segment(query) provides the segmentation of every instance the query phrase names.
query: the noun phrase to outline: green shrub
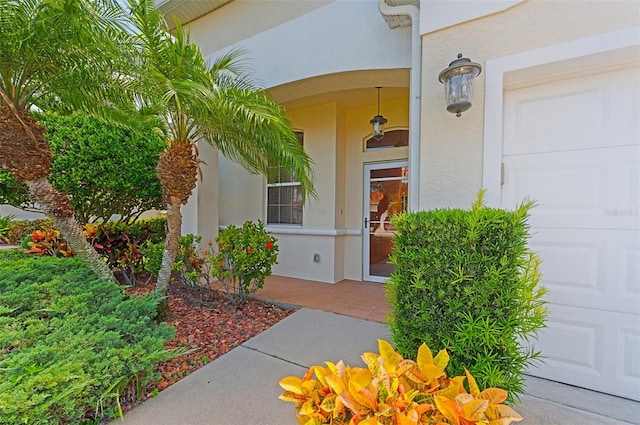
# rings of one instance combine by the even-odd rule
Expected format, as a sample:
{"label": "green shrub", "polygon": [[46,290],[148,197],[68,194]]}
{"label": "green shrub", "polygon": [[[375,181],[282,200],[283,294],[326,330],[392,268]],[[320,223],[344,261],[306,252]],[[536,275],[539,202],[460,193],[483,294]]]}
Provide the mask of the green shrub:
{"label": "green shrub", "polygon": [[422,342],[436,349],[445,349],[450,353],[452,374],[462,375],[466,366],[482,386],[503,388],[509,392],[511,402],[523,392],[524,371],[541,355],[529,346],[530,341],[545,324],[546,310],[542,299],[545,289],[537,286],[540,278],[538,257],[527,249],[528,231],[527,218],[533,202],[525,202],[513,212],[482,206],[482,192],[470,210],[444,209],[401,215],[393,220],[398,232],[390,260],[397,266],[386,287],[392,306],[390,324],[394,342],[400,353],[406,357],[415,355]]}
{"label": "green shrub", "polygon": [[[156,167],[160,153],[167,144],[153,133],[158,123],[148,125],[137,132],[104,123],[92,117],[80,114],[62,115],[48,113],[37,119],[47,130],[47,138],[53,154],[53,162],[49,179],[53,187],[63,193],[70,195],[76,218],[80,223],[109,220],[113,215],[117,215],[125,222],[133,222],[143,211],[161,208],[161,186],[156,174]],[[0,170],[0,204],[7,203],[20,208],[34,210],[25,183],[16,181],[6,170]]]}
{"label": "green shrub", "polygon": [[261,220],[256,223],[247,220],[241,228],[231,225],[221,231],[216,239],[218,247],[217,253],[210,258],[211,275],[219,279],[222,283],[230,299],[239,305],[245,304],[249,296],[263,287],[265,278],[271,274],[272,266],[277,263],[278,246],[276,238],[268,234]]}
{"label": "green shrub", "polygon": [[128,298],[120,287],[108,281],[99,281],[78,258],[28,257],[16,250],[12,253],[0,253],[0,272],[0,424],[79,424],[116,416],[118,408],[118,397],[133,381],[140,385],[156,378],[154,367],[157,362],[170,358],[174,354],[164,349],[164,343],[174,337],[175,329],[155,323],[156,309],[159,300],[155,295]]}

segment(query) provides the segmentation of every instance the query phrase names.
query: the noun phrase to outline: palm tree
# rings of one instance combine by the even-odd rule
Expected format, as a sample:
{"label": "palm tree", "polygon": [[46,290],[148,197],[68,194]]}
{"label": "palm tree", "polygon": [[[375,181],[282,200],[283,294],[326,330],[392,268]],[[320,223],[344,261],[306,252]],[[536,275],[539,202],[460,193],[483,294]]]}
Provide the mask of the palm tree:
{"label": "palm tree", "polygon": [[120,81],[117,77],[119,66],[127,66],[126,55],[117,41],[126,40],[124,28],[120,25],[123,9],[107,0],[94,1],[88,0],[0,0],[0,166],[8,171],[17,179],[26,182],[33,201],[41,206],[70,245],[100,278],[115,280],[107,265],[86,241],[81,227],[74,218],[74,212],[67,196],[55,190],[47,179],[52,161],[52,155],[43,128],[34,116],[34,111],[41,110],[52,104],[67,108],[80,108],[98,115],[112,115],[116,120],[118,113],[117,104],[132,103],[123,90],[109,90]]}
{"label": "palm tree", "polygon": [[168,146],[161,156],[156,170],[163,189],[163,202],[167,211],[167,233],[161,268],[157,280],[156,291],[166,294],[172,266],[178,249],[182,222],[180,207],[187,202],[196,184],[199,168],[197,142],[202,140],[216,148],[225,156],[237,162],[253,173],[267,174],[277,166],[295,174],[301,183],[303,194],[315,196],[310,160],[295,136],[284,109],[267,97],[263,90],[257,89],[245,71],[240,60],[241,52],[235,51],[221,57],[211,64],[207,64],[199,48],[193,44],[178,21],[173,35],[167,31],[163,18],[150,0],[130,1],[135,28],[139,35],[143,73],[139,79],[144,85],[145,98],[139,100],[140,104],[157,112],[168,128]]}

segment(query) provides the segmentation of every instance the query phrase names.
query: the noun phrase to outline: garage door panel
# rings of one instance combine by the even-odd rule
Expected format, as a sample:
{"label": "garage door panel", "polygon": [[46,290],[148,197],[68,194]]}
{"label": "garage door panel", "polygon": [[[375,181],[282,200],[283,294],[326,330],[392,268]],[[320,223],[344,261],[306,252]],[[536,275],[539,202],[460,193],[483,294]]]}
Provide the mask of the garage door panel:
{"label": "garage door panel", "polygon": [[542,259],[541,270],[542,276],[541,283],[549,291],[545,298],[552,303],[636,314],[640,314],[640,231],[585,229],[548,229],[532,228],[529,245]]}
{"label": "garage door panel", "polygon": [[640,229],[640,145],[593,150],[572,151],[504,157],[503,205],[514,206],[526,198],[536,201],[538,206],[532,210],[531,221],[532,226],[551,227]]}
{"label": "garage door panel", "polygon": [[[548,327],[540,332],[539,339],[535,345],[535,349],[540,351],[545,361],[529,368],[528,374],[593,389],[638,400],[640,396],[639,366],[637,352],[640,347],[640,325],[633,315],[596,310],[586,310],[578,307],[554,306],[547,321]],[[620,347],[620,350],[613,350],[612,347]]]}
{"label": "garage door panel", "polygon": [[505,102],[509,103],[509,108],[505,109],[504,144],[503,155],[523,154],[636,144],[640,141],[629,137],[630,134],[640,134],[640,124],[637,118],[640,107],[640,74],[636,68],[625,69],[544,84],[522,90],[509,91],[505,95]]}
{"label": "garage door panel", "polygon": [[513,208],[527,198],[537,202],[529,220],[532,235],[528,245],[542,258],[541,282],[548,290],[549,318],[536,346],[546,358],[545,362],[531,369],[533,375],[634,399],[640,399],[640,119],[640,68],[634,65],[627,68],[568,78],[505,92],[503,139],[503,170],[502,207]]}
{"label": "garage door panel", "polygon": [[637,382],[640,381],[640,359],[637,355],[640,351],[640,333],[638,329],[628,328],[622,328],[618,330],[618,346],[622,347],[617,361],[616,376],[618,380],[626,382],[631,386],[636,385],[637,389]]}

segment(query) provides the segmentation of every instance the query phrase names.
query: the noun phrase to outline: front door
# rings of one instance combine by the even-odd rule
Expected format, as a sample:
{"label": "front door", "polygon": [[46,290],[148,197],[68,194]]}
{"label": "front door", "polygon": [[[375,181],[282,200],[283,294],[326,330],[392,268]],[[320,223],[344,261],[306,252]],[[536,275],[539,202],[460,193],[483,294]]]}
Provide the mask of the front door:
{"label": "front door", "polygon": [[388,262],[393,245],[395,233],[395,229],[390,223],[390,218],[407,210],[408,204],[408,161],[395,161],[391,162],[369,164],[365,164],[364,175],[364,200],[363,265],[363,280],[383,283],[391,274],[396,267]]}

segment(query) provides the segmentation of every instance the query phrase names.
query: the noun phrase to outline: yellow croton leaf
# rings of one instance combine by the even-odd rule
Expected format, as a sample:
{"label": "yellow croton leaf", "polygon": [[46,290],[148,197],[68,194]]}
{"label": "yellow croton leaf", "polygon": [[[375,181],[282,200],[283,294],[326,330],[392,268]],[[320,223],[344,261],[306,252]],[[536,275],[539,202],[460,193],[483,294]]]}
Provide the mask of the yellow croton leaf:
{"label": "yellow croton leaf", "polygon": [[369,352],[364,352],[361,357],[363,361],[372,374],[376,376],[380,368],[379,355],[375,353]]}
{"label": "yellow croton leaf", "polygon": [[374,411],[377,409],[377,402],[370,387],[372,380],[371,372],[367,369],[358,369],[351,377],[348,383],[348,389],[351,396],[356,402]]}
{"label": "yellow croton leaf", "polygon": [[441,378],[446,375],[443,370],[433,364],[423,365],[420,369],[422,374],[427,382],[432,385],[439,385],[437,380]]}
{"label": "yellow croton leaf", "polygon": [[384,340],[379,339],[378,342],[380,356],[384,362],[384,368],[389,372],[393,372],[404,358],[398,353],[394,350],[390,343]]}
{"label": "yellow croton leaf", "polygon": [[463,416],[466,420],[473,421],[481,421],[484,417],[485,412],[489,404],[487,400],[476,399],[466,403],[462,405]]}
{"label": "yellow croton leaf", "polygon": [[325,376],[328,374],[333,373],[327,368],[325,368],[321,366],[311,366],[310,370],[316,377],[319,382],[325,387],[328,386],[326,382]]}
{"label": "yellow croton leaf", "polygon": [[279,381],[279,385],[285,390],[296,394],[303,395],[303,383],[302,379],[296,376],[289,376],[284,378]]}
{"label": "yellow croton leaf", "polygon": [[469,386],[470,394],[474,396],[474,397],[478,397],[480,393],[479,387],[478,386],[475,380],[469,371],[465,368],[465,375],[466,375]]}
{"label": "yellow croton leaf", "polygon": [[384,425],[378,421],[376,417],[370,417],[366,419],[358,422],[357,421],[357,425]]}
{"label": "yellow croton leaf", "polygon": [[329,394],[325,396],[320,405],[321,409],[329,414],[330,412],[335,414],[338,413],[335,409],[336,409],[336,400],[338,400],[337,395],[334,393],[329,393]]}
{"label": "yellow croton leaf", "polygon": [[482,391],[478,396],[479,399],[484,399],[488,401],[493,404],[498,404],[502,403],[506,400],[508,396],[508,392],[506,390],[499,388],[489,388]]}
{"label": "yellow croton leaf", "polygon": [[407,415],[403,414],[402,412],[398,412],[396,416],[397,420],[397,425],[418,425],[419,423],[419,415],[414,411],[409,411]]}
{"label": "yellow croton leaf", "polygon": [[433,363],[437,366],[442,370],[444,371],[449,362],[450,358],[447,351],[443,349],[438,352],[438,353],[433,360]]}
{"label": "yellow croton leaf", "polygon": [[439,412],[454,425],[460,425],[460,417],[459,413],[460,407],[454,400],[447,399],[439,396],[434,396],[436,406]]}
{"label": "yellow croton leaf", "polygon": [[502,404],[496,405],[490,405],[488,408],[486,413],[489,420],[489,425],[508,425],[512,422],[518,422],[523,420],[523,417],[510,407]]}
{"label": "yellow croton leaf", "polygon": [[303,396],[299,394],[297,394],[291,391],[285,391],[285,392],[281,394],[278,398],[286,402],[292,402],[296,403],[300,402],[306,398],[306,397]]}
{"label": "yellow croton leaf", "polygon": [[418,350],[417,359],[417,363],[421,370],[423,366],[433,364],[433,356],[431,351],[426,344],[427,343],[422,343]]}
{"label": "yellow croton leaf", "polygon": [[312,414],[316,412],[316,407],[313,399],[309,399],[300,407],[299,411],[301,415],[303,415],[307,416]]}
{"label": "yellow croton leaf", "polygon": [[334,393],[340,394],[346,391],[346,386],[344,382],[341,377],[335,374],[329,374],[325,376],[326,383],[331,389]]}

